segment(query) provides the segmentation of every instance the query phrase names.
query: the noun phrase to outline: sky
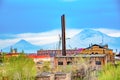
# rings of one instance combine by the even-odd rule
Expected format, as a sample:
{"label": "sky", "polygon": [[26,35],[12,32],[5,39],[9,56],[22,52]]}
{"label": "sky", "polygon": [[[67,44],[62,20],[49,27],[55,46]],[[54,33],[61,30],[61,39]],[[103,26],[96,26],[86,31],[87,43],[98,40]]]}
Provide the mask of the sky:
{"label": "sky", "polygon": [[[51,41],[57,40],[58,36],[59,33],[60,35],[61,25],[61,19],[60,19],[62,14],[65,14],[66,20],[66,28],[68,32],[67,33],[68,37],[70,37],[80,32],[82,30],[80,29],[89,28],[96,29],[101,31],[111,36],[120,37],[120,1],[118,0],[0,0],[0,44],[0,48],[2,48],[12,44],[20,40],[21,39],[25,39],[33,43],[34,44],[46,44],[42,41],[47,40],[45,41],[49,43]],[[50,40],[50,39],[54,39],[55,40]],[[34,36],[34,40],[33,38]]]}

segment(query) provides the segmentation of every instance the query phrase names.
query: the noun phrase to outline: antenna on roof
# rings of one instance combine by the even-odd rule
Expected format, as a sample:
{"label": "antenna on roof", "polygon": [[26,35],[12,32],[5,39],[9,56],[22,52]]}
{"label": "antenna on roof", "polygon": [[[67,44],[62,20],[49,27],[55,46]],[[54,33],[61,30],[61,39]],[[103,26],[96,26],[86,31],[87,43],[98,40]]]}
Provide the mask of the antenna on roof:
{"label": "antenna on roof", "polygon": [[62,38],[60,34],[59,35],[59,41],[58,46],[58,50],[60,50],[61,46],[61,42]]}
{"label": "antenna on roof", "polygon": [[104,42],[104,36],[102,34],[102,46]]}

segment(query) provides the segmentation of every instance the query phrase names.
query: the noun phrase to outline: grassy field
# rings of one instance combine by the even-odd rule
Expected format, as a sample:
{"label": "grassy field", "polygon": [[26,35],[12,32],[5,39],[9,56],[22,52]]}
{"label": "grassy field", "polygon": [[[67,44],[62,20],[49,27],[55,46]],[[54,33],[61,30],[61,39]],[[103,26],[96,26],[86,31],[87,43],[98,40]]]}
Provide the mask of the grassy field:
{"label": "grassy field", "polygon": [[36,74],[36,68],[35,64],[32,59],[28,58],[24,56],[17,56],[19,57],[15,57],[5,58],[4,56],[3,60],[3,64],[0,65],[0,80],[5,80],[3,79],[8,80],[6,79],[11,80],[34,80],[34,78]]}
{"label": "grassy field", "polygon": [[101,72],[99,73],[98,80],[120,80],[120,62],[118,63],[119,65],[118,66],[114,66],[109,64],[105,66]]}

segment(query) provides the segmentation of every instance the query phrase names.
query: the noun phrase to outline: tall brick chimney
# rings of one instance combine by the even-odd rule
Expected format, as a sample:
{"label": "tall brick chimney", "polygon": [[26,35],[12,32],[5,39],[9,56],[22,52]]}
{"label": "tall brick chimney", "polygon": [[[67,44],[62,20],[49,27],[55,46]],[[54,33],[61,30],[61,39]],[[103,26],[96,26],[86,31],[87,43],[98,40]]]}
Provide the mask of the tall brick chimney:
{"label": "tall brick chimney", "polygon": [[61,21],[62,33],[62,56],[66,56],[66,42],[65,38],[66,40],[65,33],[65,16],[64,13],[61,17]]}

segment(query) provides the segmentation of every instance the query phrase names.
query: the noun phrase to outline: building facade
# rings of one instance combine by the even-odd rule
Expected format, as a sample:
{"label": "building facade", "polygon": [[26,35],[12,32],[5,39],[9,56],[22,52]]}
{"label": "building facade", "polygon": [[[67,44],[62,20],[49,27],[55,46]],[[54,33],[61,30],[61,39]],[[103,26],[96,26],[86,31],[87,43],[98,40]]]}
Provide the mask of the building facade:
{"label": "building facade", "polygon": [[108,45],[99,45],[95,44],[91,46],[82,51],[81,54],[87,54],[94,55],[101,54],[105,54],[107,58],[107,62],[112,62],[113,63],[115,59],[115,54],[112,49],[109,49]]}
{"label": "building facade", "polygon": [[[102,64],[102,65],[106,64],[106,60],[108,64],[108,62],[114,63],[115,58],[114,60],[115,54],[112,49],[110,49],[109,50],[108,45],[99,45],[95,44],[93,45],[92,45],[86,48],[82,48],[74,50],[66,50],[66,56],[68,56],[72,58],[73,57],[75,56],[73,55],[79,55],[77,56],[82,55],[80,56],[85,58],[86,57],[87,58],[88,57],[92,59],[95,58],[94,60],[100,60]],[[55,57],[55,61],[57,57],[60,56],[61,56],[62,59],[64,57],[65,59],[66,57],[63,56],[63,57],[62,58],[62,52],[61,50],[38,50],[37,53],[37,55],[47,55],[54,56]]]}
{"label": "building facade", "polygon": [[100,68],[108,63],[110,63],[114,64],[115,60],[115,55],[113,51],[113,50],[108,48],[108,45],[103,45],[103,46],[95,44],[93,45],[89,47],[84,49],[77,54],[73,55],[65,56],[59,56],[59,55],[54,57],[54,66],[57,67],[62,65],[64,66],[71,65],[75,65],[73,64],[77,61],[79,61],[79,62],[83,59],[87,66],[91,67],[93,70],[94,68],[100,70],[98,69],[102,69]]}

